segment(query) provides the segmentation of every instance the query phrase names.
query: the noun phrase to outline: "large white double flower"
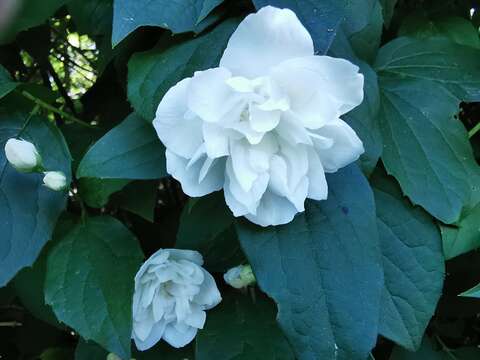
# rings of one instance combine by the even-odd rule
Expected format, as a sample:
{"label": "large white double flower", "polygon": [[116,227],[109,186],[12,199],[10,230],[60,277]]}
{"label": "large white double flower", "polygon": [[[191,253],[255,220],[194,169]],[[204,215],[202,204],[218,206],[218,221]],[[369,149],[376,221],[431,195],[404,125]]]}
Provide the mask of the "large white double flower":
{"label": "large white double flower", "polygon": [[328,191],[325,173],[334,172],[357,159],[364,151],[362,143],[355,133],[340,117],[363,101],[363,77],[356,66],[346,60],[314,55],[312,38],[292,11],[268,6],[245,18],[230,38],[219,67],[195,73],[193,77],[182,80],[168,91],[160,103],[153,123],[160,139],[166,146],[167,171],[180,182],[185,193],[196,198],[223,188],[226,202],[235,216],[244,216],[254,223],[264,226],[289,223],[297,213],[304,211],[305,198],[320,200],[326,199]]}

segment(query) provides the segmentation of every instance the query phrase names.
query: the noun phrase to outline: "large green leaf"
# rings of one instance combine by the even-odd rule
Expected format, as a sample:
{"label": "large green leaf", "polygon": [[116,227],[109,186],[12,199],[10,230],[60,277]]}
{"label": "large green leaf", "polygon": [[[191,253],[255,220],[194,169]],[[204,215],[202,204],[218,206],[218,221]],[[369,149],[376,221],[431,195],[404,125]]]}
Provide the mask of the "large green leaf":
{"label": "large green leaf", "polygon": [[78,183],[79,194],[84,202],[89,206],[95,208],[101,208],[105,206],[108,202],[111,195],[123,189],[129,182],[129,180],[119,179],[109,179],[87,178],[81,178]]}
{"label": "large green leaf", "polygon": [[88,342],[81,338],[80,338],[76,347],[75,352],[75,360],[106,360],[107,356],[108,356],[108,352],[98,345],[92,341]]}
{"label": "large green leaf", "polygon": [[18,83],[17,83],[12,80],[10,75],[5,68],[1,65],[0,66],[0,98],[1,98],[8,94],[18,86]]}
{"label": "large green leaf", "polygon": [[175,1],[167,0],[114,0],[113,32],[112,39],[113,46],[117,44],[133,31],[142,26],[158,26],[170,30],[174,33],[179,33],[193,31],[198,23],[202,21],[214,8],[220,4],[223,0],[179,0]]}
{"label": "large green leaf", "polygon": [[307,28],[313,39],[316,52],[320,54],[326,54],[335,38],[336,32],[339,28],[341,23],[345,16],[345,8],[348,0],[253,0],[255,7],[259,9],[267,5],[271,5],[280,8],[289,8],[296,14],[302,23]]}
{"label": "large green leaf", "polygon": [[132,322],[132,303],[134,284],[134,277],[140,266],[143,258],[142,252],[135,237],[116,219],[105,216],[89,218],[73,227],[50,252],[47,262],[47,274],[45,284],[45,298],[47,303],[51,305],[58,319],[74,329],[86,340],[93,340],[105,348],[123,358],[128,358],[130,354],[130,342]]}
{"label": "large green leaf", "polygon": [[221,24],[210,32],[200,37],[171,46],[166,49],[162,46],[152,50],[134,55],[128,65],[128,98],[135,110],[149,121],[153,120],[157,106],[167,91],[178,82],[187,77],[193,76],[194,72],[218,66],[219,62],[230,36],[237,25],[237,21],[231,19]]}
{"label": "large green leaf", "polygon": [[396,5],[398,0],[380,0],[381,6],[382,6],[382,10],[385,26],[388,28],[392,19]]}
{"label": "large green leaf", "polygon": [[153,180],[149,181],[135,181],[129,184],[120,192],[113,195],[112,199],[112,203],[121,208],[137,215],[151,222],[154,222],[154,214],[157,203],[158,181]]}
{"label": "large green leaf", "polygon": [[90,177],[104,179],[153,179],[160,178],[166,175],[165,160],[165,150],[152,126],[138,115],[132,113],[119,125],[115,127],[93,145],[85,155],[78,167],[77,172],[77,178]]}
{"label": "large green leaf", "polygon": [[345,21],[341,24],[356,54],[362,59],[369,62],[374,60],[379,48],[383,27],[383,22],[382,7],[379,0],[347,0]]}
{"label": "large green leaf", "polygon": [[318,202],[307,201],[305,213],[299,215],[289,224],[282,226],[262,228],[243,221],[238,222],[237,230],[241,244],[253,268],[259,285],[278,305],[278,321],[293,347],[299,359],[335,359],[364,360],[376,342],[381,295],[383,286],[383,277],[375,214],[375,206],[372,192],[368,183],[356,165],[352,165],[328,176],[329,195],[327,200]]}
{"label": "large green leaf", "polygon": [[198,199],[191,199],[189,203],[184,207],[180,220],[180,224],[177,236],[176,247],[184,249],[191,249],[199,251],[203,255],[206,266],[210,271],[225,271],[229,268],[240,264],[244,259],[236,234],[232,227],[234,220],[233,216],[225,203],[223,192],[217,192]]}
{"label": "large green leaf", "polygon": [[13,21],[9,22],[10,26],[0,34],[0,43],[13,40],[14,36],[19,32],[44,23],[48,18],[54,14],[56,10],[69,1],[67,0],[44,0],[40,1],[36,0],[24,0],[22,1],[18,1],[19,8],[16,12]]}
{"label": "large green leaf", "polygon": [[196,341],[196,360],[209,360],[213,359],[232,360],[252,360],[256,359],[269,360],[294,360],[295,358],[291,348],[278,326],[275,319],[275,306],[265,295],[257,294],[254,301],[246,295],[231,291],[223,299],[221,304],[208,313],[207,321],[203,330],[199,332]]}
{"label": "large green leaf", "polygon": [[443,36],[447,37],[452,41],[461,45],[470,46],[476,48],[480,48],[480,40],[478,31],[471,21],[457,16],[445,17],[434,19],[430,19],[424,14],[415,12],[404,20],[399,30],[399,35],[411,36],[422,39],[437,36]]}
{"label": "large green leaf", "polygon": [[352,48],[350,42],[343,29],[339,29],[334,42],[333,42],[328,55],[346,59],[359,66],[361,72],[364,76],[364,98],[363,103],[342,117],[358,134],[364,145],[365,153],[361,155],[360,160],[361,166],[363,171],[368,174],[373,171],[381,155],[383,146],[382,138],[378,118],[378,114],[380,106],[380,96],[377,76],[374,70],[367,64],[358,58]]}
{"label": "large green leaf", "polygon": [[449,350],[447,351],[430,339],[425,338],[422,343],[421,347],[415,352],[411,352],[399,347],[395,347],[391,355],[389,360],[450,360],[454,359],[461,360],[478,360],[480,356],[480,350],[475,347],[465,347],[453,350]]}
{"label": "large green leaf", "polygon": [[443,248],[445,257],[447,260],[455,257],[480,247],[480,204],[479,204],[464,215],[462,213],[462,217],[458,223],[453,226],[441,226],[441,231],[443,243]]}
{"label": "large green leaf", "polygon": [[[381,48],[375,63],[376,70],[382,76],[396,75],[401,77],[405,77],[435,81],[445,86],[461,100],[468,101],[480,101],[480,64],[478,60],[480,56],[480,50],[457,44],[445,38],[419,39],[400,37],[388,43]],[[433,103],[436,96],[432,95],[431,102]]]}
{"label": "large green leaf", "polygon": [[380,116],[384,145],[382,158],[388,173],[394,176],[399,182],[403,191],[414,203],[422,206],[435,217],[446,223],[451,223],[458,220],[463,207],[469,205],[472,195],[472,188],[469,178],[478,171],[468,139],[467,133],[461,122],[454,118],[458,110],[458,103],[456,98],[438,83],[419,79],[405,79],[393,78],[381,80],[382,104]]}
{"label": "large green leaf", "polygon": [[67,194],[63,192],[54,192],[42,185],[42,174],[26,174],[17,172],[7,161],[3,150],[6,142],[10,138],[18,136],[35,144],[43,159],[44,167],[53,170],[64,171],[69,181],[71,176],[70,166],[71,162],[70,155],[63,137],[59,130],[47,120],[38,116],[31,118],[28,126],[22,128],[29,114],[17,113],[7,113],[0,110],[0,175],[0,235],[0,287],[5,285],[22,268],[33,264],[45,244],[49,240],[58,217],[66,205]]}
{"label": "large green leaf", "polygon": [[384,264],[385,288],[384,287],[379,329],[379,333],[408,349],[414,351],[420,346],[425,329],[433,314],[441,294],[444,276],[444,262],[440,234],[433,219],[421,208],[412,206],[402,195],[399,188],[393,181],[375,173],[373,182],[377,213],[377,221],[380,241]]}

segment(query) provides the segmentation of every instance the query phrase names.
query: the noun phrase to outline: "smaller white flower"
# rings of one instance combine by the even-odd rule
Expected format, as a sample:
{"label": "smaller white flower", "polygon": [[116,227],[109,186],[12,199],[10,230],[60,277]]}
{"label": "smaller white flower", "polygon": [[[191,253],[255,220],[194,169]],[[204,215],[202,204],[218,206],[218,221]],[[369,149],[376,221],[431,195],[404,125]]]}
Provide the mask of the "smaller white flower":
{"label": "smaller white flower", "polygon": [[41,167],[41,157],[36,148],[33,144],[27,141],[11,138],[6,142],[5,149],[5,154],[7,159],[12,166],[16,169],[21,172],[32,172],[37,168]]}
{"label": "smaller white flower", "polygon": [[198,330],[203,328],[206,320],[205,310],[211,309],[221,301],[221,297],[214,279],[206,270],[202,268],[203,260],[201,254],[196,251],[172,249],[161,249],[154,254],[142,265],[135,278],[135,288],[133,302],[133,327],[132,336],[138,349],[142,351],[150,348],[163,339],[173,347],[180,348],[190,343],[196,335]]}
{"label": "smaller white flower", "polygon": [[60,191],[64,190],[67,186],[67,181],[66,177],[64,173],[59,171],[50,171],[44,173],[45,175],[43,181],[45,186],[52,190],[56,191]]}
{"label": "smaller white flower", "polygon": [[224,275],[224,279],[226,283],[235,288],[240,289],[248,286],[254,284],[256,280],[250,265],[239,265],[228,270]]}

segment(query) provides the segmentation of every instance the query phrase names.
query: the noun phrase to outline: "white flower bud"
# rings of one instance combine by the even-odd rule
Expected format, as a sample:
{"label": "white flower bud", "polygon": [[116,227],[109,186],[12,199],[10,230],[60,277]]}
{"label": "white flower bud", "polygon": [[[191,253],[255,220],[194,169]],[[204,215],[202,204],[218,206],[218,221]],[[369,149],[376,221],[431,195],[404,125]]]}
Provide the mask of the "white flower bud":
{"label": "white flower bud", "polygon": [[41,166],[41,158],[35,146],[31,143],[27,141],[12,138],[7,141],[5,148],[5,154],[7,159],[12,166],[21,172],[30,172],[34,171]]}
{"label": "white flower bud", "polygon": [[43,173],[45,174],[43,181],[45,186],[55,191],[60,191],[65,189],[67,185],[67,181],[66,177],[64,173],[59,171],[51,171]]}
{"label": "white flower bud", "polygon": [[240,265],[230,269],[224,274],[224,279],[226,283],[233,287],[238,289],[246,287],[255,283],[256,280],[250,265]]}

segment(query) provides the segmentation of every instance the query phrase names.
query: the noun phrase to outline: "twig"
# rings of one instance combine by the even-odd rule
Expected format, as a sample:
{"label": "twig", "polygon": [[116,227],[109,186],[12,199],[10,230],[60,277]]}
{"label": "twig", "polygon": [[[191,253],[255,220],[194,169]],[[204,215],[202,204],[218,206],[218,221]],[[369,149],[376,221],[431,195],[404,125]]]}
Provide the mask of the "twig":
{"label": "twig", "polygon": [[471,138],[480,130],[480,122],[468,132],[468,137]]}
{"label": "twig", "polygon": [[23,324],[19,322],[15,321],[12,321],[8,322],[0,322],[0,327],[15,327],[22,326]]}
{"label": "twig", "polygon": [[49,104],[38,98],[26,91],[22,91],[21,94],[26,98],[34,102],[41,107],[54,113],[58,114],[66,119],[90,128],[95,128],[95,126],[88,123],[84,121],[79,119],[74,116],[63,111]]}

